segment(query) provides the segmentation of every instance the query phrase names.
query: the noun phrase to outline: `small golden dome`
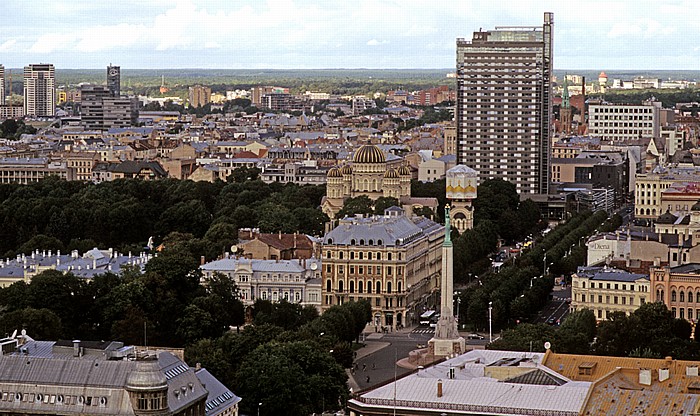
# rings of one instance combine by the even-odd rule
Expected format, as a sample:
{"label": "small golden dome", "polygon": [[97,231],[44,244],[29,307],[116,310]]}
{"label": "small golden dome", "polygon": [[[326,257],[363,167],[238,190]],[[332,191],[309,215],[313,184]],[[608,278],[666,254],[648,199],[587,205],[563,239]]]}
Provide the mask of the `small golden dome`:
{"label": "small golden dome", "polygon": [[341,172],[337,167],[332,167],[327,173],[327,177],[341,177],[343,176]]}
{"label": "small golden dome", "polygon": [[411,175],[411,171],[409,167],[404,165],[399,168],[398,173],[403,176]]}
{"label": "small golden dome", "polygon": [[387,169],[384,175],[384,178],[397,178],[399,177],[397,172],[396,169],[392,168],[388,168],[390,169]]}
{"label": "small golden dome", "polygon": [[349,165],[345,165],[340,169],[340,173],[343,175],[351,175],[353,171],[351,166]]}

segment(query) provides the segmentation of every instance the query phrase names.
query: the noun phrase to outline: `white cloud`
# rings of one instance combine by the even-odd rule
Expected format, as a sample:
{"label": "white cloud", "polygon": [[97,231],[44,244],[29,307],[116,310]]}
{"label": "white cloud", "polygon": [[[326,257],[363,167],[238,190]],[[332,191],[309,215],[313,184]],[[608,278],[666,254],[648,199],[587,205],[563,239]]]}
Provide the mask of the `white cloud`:
{"label": "white cloud", "polygon": [[15,39],[10,39],[0,44],[0,51],[5,52],[10,51],[16,43],[18,41]]}
{"label": "white cloud", "polygon": [[387,44],[390,42],[386,40],[379,41],[376,39],[372,39],[368,41],[367,41],[366,45],[371,46],[375,46]]}
{"label": "white cloud", "polygon": [[28,52],[40,54],[46,54],[61,50],[69,49],[75,44],[76,38],[75,34],[63,33],[47,33],[39,37],[34,44],[30,48]]}
{"label": "white cloud", "polygon": [[635,19],[634,22],[619,22],[615,23],[608,33],[608,36],[613,38],[627,36],[641,36],[647,38],[662,35],[672,35],[675,31],[675,27],[669,26],[664,26],[656,20],[648,18]]}
{"label": "white cloud", "polygon": [[205,49],[220,49],[221,47],[221,45],[219,43],[211,41],[209,41],[204,44]]}

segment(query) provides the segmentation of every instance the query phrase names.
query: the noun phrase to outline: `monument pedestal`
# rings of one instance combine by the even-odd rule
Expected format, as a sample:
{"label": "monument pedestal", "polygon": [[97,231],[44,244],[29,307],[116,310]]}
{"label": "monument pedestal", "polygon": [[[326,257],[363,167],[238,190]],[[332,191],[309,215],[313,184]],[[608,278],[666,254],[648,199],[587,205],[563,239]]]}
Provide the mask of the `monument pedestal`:
{"label": "monument pedestal", "polygon": [[436,326],[435,336],[428,342],[430,354],[431,353],[436,356],[443,356],[458,355],[465,352],[465,339],[459,335],[457,328],[457,324],[453,316],[447,315],[449,316],[441,316]]}
{"label": "monument pedestal", "polygon": [[462,337],[454,339],[443,339],[433,338],[428,341],[429,353],[437,357],[443,357],[455,355],[459,355],[465,353],[465,339]]}

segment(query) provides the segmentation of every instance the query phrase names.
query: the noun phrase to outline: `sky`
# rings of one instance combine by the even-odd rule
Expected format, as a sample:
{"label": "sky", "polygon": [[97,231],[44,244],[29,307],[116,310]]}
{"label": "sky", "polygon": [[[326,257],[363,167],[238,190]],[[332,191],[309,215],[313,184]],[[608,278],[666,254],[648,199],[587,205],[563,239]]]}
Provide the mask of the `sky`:
{"label": "sky", "polygon": [[455,66],[455,38],[470,38],[473,31],[501,26],[542,26],[544,12],[554,12],[554,65],[556,69],[631,70],[697,70],[700,65],[700,1],[690,0],[318,0],[42,0],[31,2],[11,0],[2,2],[2,24],[0,28],[0,63],[10,68],[18,68],[30,63],[53,63],[58,68],[103,68],[110,63],[127,68],[307,69],[312,68],[451,68]]}

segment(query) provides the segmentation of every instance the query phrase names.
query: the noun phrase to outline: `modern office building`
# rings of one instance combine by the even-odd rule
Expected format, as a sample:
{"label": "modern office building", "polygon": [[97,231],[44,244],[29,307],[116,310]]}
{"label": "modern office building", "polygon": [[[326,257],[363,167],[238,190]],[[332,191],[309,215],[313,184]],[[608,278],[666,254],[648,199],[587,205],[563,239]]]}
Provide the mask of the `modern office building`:
{"label": "modern office building", "polygon": [[87,130],[108,130],[112,128],[121,128],[131,126],[132,112],[132,104],[131,99],[113,96],[110,87],[87,85],[81,86],[81,123]]}
{"label": "modern office building", "polygon": [[648,100],[639,105],[601,102],[589,104],[589,131],[591,136],[603,138],[603,140],[616,142],[636,140],[643,138],[660,138],[660,121],[661,101]]}
{"label": "modern office building", "polygon": [[107,68],[107,86],[109,90],[112,97],[120,97],[121,94],[120,89],[120,66],[114,66],[110,64]]}
{"label": "modern office building", "polygon": [[481,180],[492,178],[501,178],[514,183],[520,194],[547,194],[549,190],[552,104],[551,99],[552,88],[551,81],[553,63],[552,44],[553,13],[544,13],[544,25],[532,27],[498,27],[493,30],[474,32],[472,40],[457,38],[457,163],[469,166],[478,172]]}
{"label": "modern office building", "polygon": [[55,114],[56,96],[55,71],[53,64],[32,64],[24,67],[24,110],[26,116],[43,117],[53,117]]}
{"label": "modern office building", "polygon": [[207,104],[211,101],[211,88],[204,86],[197,85],[195,86],[189,87],[189,102],[190,106],[198,108],[203,106]]}

